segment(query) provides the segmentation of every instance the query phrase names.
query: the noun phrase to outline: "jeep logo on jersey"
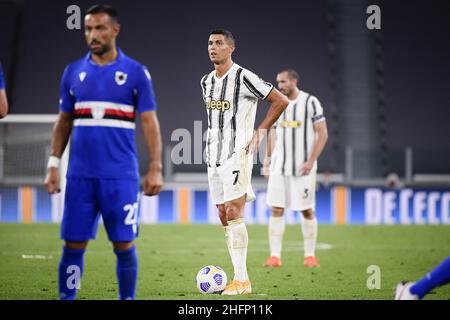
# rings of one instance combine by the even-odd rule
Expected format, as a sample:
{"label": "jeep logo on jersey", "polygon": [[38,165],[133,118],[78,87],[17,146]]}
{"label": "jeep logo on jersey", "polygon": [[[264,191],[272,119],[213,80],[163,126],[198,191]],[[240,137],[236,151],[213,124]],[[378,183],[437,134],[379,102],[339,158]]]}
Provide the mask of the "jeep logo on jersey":
{"label": "jeep logo on jersey", "polygon": [[126,73],[120,71],[116,71],[115,76],[115,80],[118,85],[124,85],[127,79],[127,74],[124,74]]}
{"label": "jeep logo on jersey", "polygon": [[223,112],[227,110],[229,110],[231,105],[229,101],[225,100],[221,101],[222,100],[215,100],[211,99],[208,103],[207,101],[207,108],[212,110],[216,109]]}
{"label": "jeep logo on jersey", "polygon": [[102,119],[105,113],[105,108],[101,107],[95,107],[91,109],[92,116],[93,118],[99,120],[97,119]]}
{"label": "jeep logo on jersey", "polygon": [[86,76],[86,72],[82,72],[80,73],[79,74],[79,78],[81,82],[83,82]]}
{"label": "jeep logo on jersey", "polygon": [[297,128],[301,126],[301,122],[299,121],[292,120],[294,121],[287,120],[285,120],[281,122],[281,127],[286,128],[290,127],[293,128]]}

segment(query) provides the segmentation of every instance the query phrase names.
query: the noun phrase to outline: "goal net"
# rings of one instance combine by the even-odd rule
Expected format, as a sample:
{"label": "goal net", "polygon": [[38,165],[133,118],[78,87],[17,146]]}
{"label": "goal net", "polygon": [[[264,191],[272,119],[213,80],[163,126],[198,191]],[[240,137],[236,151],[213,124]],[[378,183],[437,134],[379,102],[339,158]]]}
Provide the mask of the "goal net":
{"label": "goal net", "polygon": [[[51,152],[52,130],[58,115],[27,115],[9,115],[0,121],[0,187],[16,187],[20,186],[39,187],[43,187],[46,171],[47,162]],[[60,220],[61,214],[61,210],[65,186],[65,175],[67,170],[68,158],[68,146],[61,160],[60,173],[62,193],[52,196],[52,216],[56,215],[55,220]]]}

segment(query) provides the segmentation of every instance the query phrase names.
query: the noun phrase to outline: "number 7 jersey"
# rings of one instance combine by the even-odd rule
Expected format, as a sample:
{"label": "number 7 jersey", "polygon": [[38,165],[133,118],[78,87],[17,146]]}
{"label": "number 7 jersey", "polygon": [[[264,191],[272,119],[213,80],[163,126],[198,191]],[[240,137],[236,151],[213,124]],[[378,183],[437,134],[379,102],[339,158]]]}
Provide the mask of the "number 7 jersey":
{"label": "number 7 jersey", "polygon": [[203,76],[201,80],[202,93],[206,108],[208,119],[208,126],[206,148],[206,163],[211,167],[219,167],[236,152],[242,150],[252,139],[258,99],[265,100],[273,88],[272,84],[265,81],[252,72],[234,63],[227,73],[220,78],[217,77],[215,70]]}

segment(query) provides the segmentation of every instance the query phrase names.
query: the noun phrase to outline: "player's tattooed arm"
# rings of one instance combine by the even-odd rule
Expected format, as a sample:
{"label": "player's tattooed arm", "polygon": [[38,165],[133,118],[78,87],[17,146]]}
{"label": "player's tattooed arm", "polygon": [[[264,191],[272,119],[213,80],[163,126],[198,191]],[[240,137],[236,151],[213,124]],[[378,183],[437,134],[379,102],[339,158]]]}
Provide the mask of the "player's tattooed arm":
{"label": "player's tattooed arm", "polygon": [[[57,119],[53,128],[53,135],[51,145],[51,155],[60,159],[68,143],[72,129],[73,125],[73,117],[72,113],[64,112],[61,111],[59,114]],[[48,168],[47,173],[45,180],[45,186],[48,192],[52,194],[60,191],[60,187],[59,182],[60,180],[58,168],[53,166]]]}
{"label": "player's tattooed arm", "polygon": [[150,196],[158,194],[161,190],[163,186],[162,171],[162,146],[159,122],[155,111],[149,111],[141,113],[142,125],[150,161],[149,164],[149,168],[144,181],[144,194]]}
{"label": "player's tattooed arm", "polygon": [[273,88],[270,93],[266,98],[266,99],[271,105],[264,119],[258,127],[251,141],[246,148],[247,153],[251,154],[258,150],[260,144],[264,136],[267,132],[273,125],[281,115],[288,105],[289,101],[286,96],[285,96],[280,92],[277,89]]}

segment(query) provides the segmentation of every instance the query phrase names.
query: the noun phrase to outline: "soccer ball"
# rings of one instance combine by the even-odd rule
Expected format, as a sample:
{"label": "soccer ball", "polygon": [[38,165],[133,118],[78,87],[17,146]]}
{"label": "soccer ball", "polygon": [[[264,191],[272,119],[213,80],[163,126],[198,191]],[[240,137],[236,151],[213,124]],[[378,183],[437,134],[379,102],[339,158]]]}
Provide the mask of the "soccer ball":
{"label": "soccer ball", "polygon": [[209,265],[202,268],[198,273],[196,277],[196,284],[199,291],[204,294],[212,294],[214,293],[219,294],[224,290],[227,283],[227,276],[223,269],[217,266]]}

